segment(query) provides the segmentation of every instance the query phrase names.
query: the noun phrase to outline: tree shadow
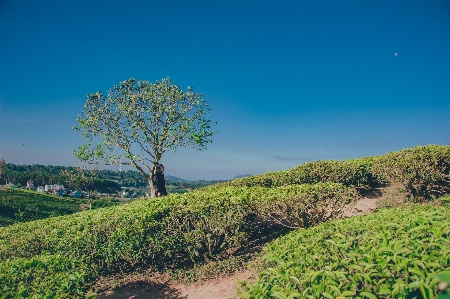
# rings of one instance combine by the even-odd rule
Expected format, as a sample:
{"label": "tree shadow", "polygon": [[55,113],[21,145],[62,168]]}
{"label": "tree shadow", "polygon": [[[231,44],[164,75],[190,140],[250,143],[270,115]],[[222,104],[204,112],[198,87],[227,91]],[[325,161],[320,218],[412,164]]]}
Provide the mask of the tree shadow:
{"label": "tree shadow", "polygon": [[[192,263],[189,259],[173,265],[165,265],[169,269],[182,269],[185,271],[195,271],[199,265],[207,266],[211,263],[220,268],[220,263],[225,262],[230,258],[238,258],[241,262],[246,263],[254,259],[262,250],[265,245],[279,237],[288,233],[293,230],[271,221],[266,221],[257,217],[252,225],[254,226],[249,235],[240,247],[228,250],[223,252],[210,261],[202,260],[196,263]],[[169,282],[164,280],[154,281],[150,281],[144,278],[135,279],[131,282],[123,284],[116,288],[105,291],[99,294],[99,299],[145,299],[143,298],[154,299],[158,298],[165,299],[188,299],[188,295],[184,295]],[[162,273],[164,269],[154,269],[158,273]]]}
{"label": "tree shadow", "polygon": [[260,252],[264,246],[277,238],[286,234],[293,230],[293,229],[287,227],[274,222],[260,219],[259,220],[258,216],[254,223],[254,228],[244,244],[239,248],[231,255],[236,256],[248,255],[246,254]]}
{"label": "tree shadow", "polygon": [[383,191],[378,188],[373,188],[375,189],[361,190],[359,192],[361,197],[371,198],[371,199],[375,198],[379,198],[383,196]]}
{"label": "tree shadow", "polygon": [[180,291],[172,287],[168,282],[162,283],[142,281],[137,281],[139,282],[134,282],[123,285],[113,290],[106,291],[99,294],[98,299],[127,299],[131,298],[136,299],[186,299],[189,297],[181,295]]}

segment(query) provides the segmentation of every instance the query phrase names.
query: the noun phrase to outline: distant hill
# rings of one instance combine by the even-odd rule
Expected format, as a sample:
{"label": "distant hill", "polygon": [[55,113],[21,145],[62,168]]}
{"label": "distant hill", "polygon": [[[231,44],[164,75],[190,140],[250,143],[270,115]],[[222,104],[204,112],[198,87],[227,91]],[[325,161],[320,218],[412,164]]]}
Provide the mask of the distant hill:
{"label": "distant hill", "polygon": [[249,174],[245,174],[247,175],[239,175],[234,177],[233,179],[237,179],[245,177],[252,176]]}
{"label": "distant hill", "polygon": [[165,179],[166,181],[181,182],[186,182],[188,181],[174,176],[169,175],[165,175]]}

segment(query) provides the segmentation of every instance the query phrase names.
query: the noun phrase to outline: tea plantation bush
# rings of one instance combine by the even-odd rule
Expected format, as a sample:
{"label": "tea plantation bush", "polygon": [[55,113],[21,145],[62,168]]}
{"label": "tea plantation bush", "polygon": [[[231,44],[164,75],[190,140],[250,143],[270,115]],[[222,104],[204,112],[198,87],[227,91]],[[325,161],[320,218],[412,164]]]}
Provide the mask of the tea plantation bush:
{"label": "tea plantation bush", "polygon": [[448,208],[410,208],[406,210],[383,211],[374,215],[314,226],[323,222],[341,217],[345,208],[353,205],[358,197],[356,189],[368,189],[395,183],[403,184],[416,200],[428,199],[449,192],[450,146],[425,146],[379,156],[345,161],[322,161],[304,164],[290,170],[265,174],[207,187],[183,194],[175,194],[152,200],[140,200],[124,205],[12,225],[0,228],[0,291],[6,298],[41,297],[53,298],[65,293],[69,297],[88,297],[86,290],[100,275],[131,271],[140,267],[163,267],[180,264],[189,259],[195,261],[212,257],[231,248],[238,248],[255,227],[254,220],[257,216],[293,227],[313,227],[301,230],[271,245],[266,259],[269,269],[261,275],[258,284],[249,288],[245,294],[249,298],[292,297],[309,294],[311,298],[351,295],[357,297],[379,294],[388,298],[396,298],[409,292],[437,294],[436,281],[430,274],[449,269],[449,223]]}
{"label": "tea plantation bush", "polygon": [[14,223],[31,221],[56,216],[71,214],[81,211],[80,205],[83,201],[69,198],[64,198],[35,192],[21,189],[0,189],[0,226],[6,226]]}
{"label": "tea plantation bush", "polygon": [[275,188],[253,187],[243,187],[239,188],[229,187],[218,188],[213,191],[200,190],[182,195],[183,204],[178,203],[172,210],[171,214],[165,218],[165,225],[172,235],[178,234],[178,243],[182,248],[187,249],[191,258],[206,254],[210,257],[219,252],[231,247],[239,247],[242,241],[253,227],[253,219],[257,215],[264,219],[273,220],[292,226],[301,227],[307,227],[327,220],[341,217],[345,207],[350,207],[355,203],[358,196],[356,190],[337,183],[320,183],[313,185],[294,185]]}
{"label": "tea plantation bush", "polygon": [[64,254],[75,259],[85,259],[90,263],[97,264],[99,268],[106,269],[136,264],[147,258],[155,258],[159,250],[152,246],[158,246],[158,242],[150,240],[156,239],[161,228],[160,220],[168,213],[170,205],[169,201],[141,201],[115,207],[82,212],[70,215],[56,217],[25,223],[20,223],[0,229],[0,259],[20,257],[27,258],[43,254]]}
{"label": "tea plantation bush", "polygon": [[[174,264],[182,262],[189,258],[195,261],[206,256],[210,257],[231,247],[238,247],[253,227],[253,219],[262,208],[275,214],[281,219],[290,218],[275,206],[277,199],[289,203],[290,199],[297,204],[297,223],[312,223],[317,220],[307,220],[321,214],[324,208],[327,212],[321,217],[337,217],[339,213],[328,213],[353,202],[355,190],[336,183],[320,184],[294,187],[290,186],[270,189],[259,187],[253,188],[247,187],[239,188],[229,187],[217,188],[214,192],[202,190],[150,200],[143,200],[116,207],[83,212],[76,214],[17,224],[0,229],[0,264],[6,273],[12,273],[10,279],[2,278],[1,284],[3,288],[17,290],[9,284],[20,279],[22,273],[29,273],[27,266],[21,266],[19,270],[10,270],[18,265],[24,265],[41,256],[55,256],[55,264],[63,264],[62,256],[71,262],[88,266],[87,276],[95,278],[99,275],[127,271],[143,266],[163,267],[167,264]],[[59,284],[58,280],[52,280],[51,276],[60,274],[51,272],[56,267],[50,267],[46,274],[49,278],[40,277],[41,272],[35,272],[23,287],[28,292],[27,285],[30,289],[49,281]],[[312,209],[315,201],[317,210]],[[305,208],[302,214],[302,200]]]}
{"label": "tea plantation bush", "polygon": [[39,255],[30,259],[20,258],[5,261],[0,264],[0,288],[1,298],[52,298],[85,297],[92,279],[89,268],[85,263],[60,255]]}
{"label": "tea plantation bush", "polygon": [[[347,186],[353,186],[359,189],[369,189],[386,186],[396,183],[401,183],[406,191],[410,193],[415,202],[440,196],[450,191],[450,146],[427,145],[429,146],[421,146],[390,153],[384,155],[344,161],[336,161],[330,160],[305,163],[291,169],[277,172],[270,172],[265,174],[242,178],[221,184],[239,187],[246,186],[254,186],[275,187],[296,184],[313,184],[321,182],[334,182],[341,183]],[[211,190],[217,186],[210,186]]]}
{"label": "tea plantation bush", "polygon": [[319,183],[312,185],[291,185],[275,188],[266,189],[258,200],[253,201],[254,210],[256,214],[264,219],[269,219],[290,227],[302,228],[306,228],[329,220],[341,218],[345,210],[349,209],[356,203],[358,196],[356,189],[345,186],[341,184],[328,182],[330,183]]}
{"label": "tea plantation bush", "polygon": [[371,170],[373,160],[373,156],[360,159],[353,159],[345,161],[337,161],[331,160],[312,162],[306,163],[288,170],[276,172],[271,172],[261,175],[241,178],[224,184],[228,184],[232,186],[253,186],[276,187],[295,184],[313,184],[323,182],[337,182],[348,186],[363,187],[374,187],[378,185],[376,179],[372,177]]}
{"label": "tea plantation bush", "polygon": [[398,152],[394,152],[386,154],[377,158],[372,168],[372,172],[378,179],[380,183],[401,183],[405,188],[411,194],[414,201],[419,202],[425,199],[434,198],[438,197],[450,192],[450,146],[442,146],[428,145],[430,146],[417,147],[410,149],[405,149]]}
{"label": "tea plantation bush", "polygon": [[264,270],[259,275],[257,282],[249,285],[243,284],[244,291],[240,298],[432,298],[445,290],[439,290],[441,278],[450,275],[450,224],[450,208],[429,206],[411,206],[405,209],[382,210],[373,214],[324,223],[309,229],[297,230],[267,245],[261,266]]}

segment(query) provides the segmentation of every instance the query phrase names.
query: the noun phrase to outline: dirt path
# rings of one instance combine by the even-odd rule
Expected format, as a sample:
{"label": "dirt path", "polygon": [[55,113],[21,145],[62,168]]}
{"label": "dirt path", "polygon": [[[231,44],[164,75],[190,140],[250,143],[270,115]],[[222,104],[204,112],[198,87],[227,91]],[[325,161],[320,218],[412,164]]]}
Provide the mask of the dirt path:
{"label": "dirt path", "polygon": [[[132,284],[128,284],[117,289],[103,292],[99,295],[99,299],[163,299],[223,299],[236,298],[237,294],[237,285],[235,281],[247,279],[252,275],[250,271],[237,273],[229,277],[209,280],[201,284],[186,285],[179,283],[148,281],[140,281]],[[354,209],[345,213],[347,217],[369,213],[375,209],[378,198],[368,198],[366,197],[359,200]]]}
{"label": "dirt path", "polygon": [[228,277],[210,280],[202,284],[198,284],[188,285],[172,283],[168,282],[164,283],[142,281],[137,283],[129,284],[117,289],[110,291],[106,291],[100,294],[99,299],[111,298],[116,299],[190,299],[201,299],[205,298],[224,299],[232,298],[237,296],[237,286],[236,281],[246,279],[251,275],[249,271],[238,273]]}

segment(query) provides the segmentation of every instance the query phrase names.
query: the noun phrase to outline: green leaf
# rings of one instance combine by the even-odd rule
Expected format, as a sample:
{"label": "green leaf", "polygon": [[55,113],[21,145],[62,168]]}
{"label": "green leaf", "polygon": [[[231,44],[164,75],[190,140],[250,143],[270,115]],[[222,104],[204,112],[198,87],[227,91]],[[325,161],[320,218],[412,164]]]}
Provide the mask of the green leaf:
{"label": "green leaf", "polygon": [[419,288],[420,292],[422,295],[424,299],[432,299],[432,294],[429,288],[429,287],[422,283],[420,283]]}
{"label": "green leaf", "polygon": [[361,296],[369,297],[367,298],[373,299],[377,299],[377,297],[371,293],[364,291],[359,293]]}
{"label": "green leaf", "polygon": [[298,292],[291,292],[287,298],[286,299],[302,298],[302,294]]}

